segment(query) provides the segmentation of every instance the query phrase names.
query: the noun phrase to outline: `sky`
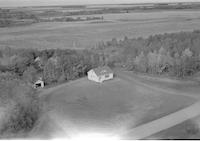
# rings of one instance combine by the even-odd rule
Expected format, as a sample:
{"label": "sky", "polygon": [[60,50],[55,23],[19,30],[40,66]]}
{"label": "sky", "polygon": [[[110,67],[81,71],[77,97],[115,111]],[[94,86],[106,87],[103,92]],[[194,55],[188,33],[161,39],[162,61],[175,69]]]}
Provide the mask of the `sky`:
{"label": "sky", "polygon": [[128,3],[142,3],[161,2],[194,2],[200,2],[200,0],[0,0],[0,7],[18,6],[37,6],[54,5],[73,5],[90,4],[111,4]]}

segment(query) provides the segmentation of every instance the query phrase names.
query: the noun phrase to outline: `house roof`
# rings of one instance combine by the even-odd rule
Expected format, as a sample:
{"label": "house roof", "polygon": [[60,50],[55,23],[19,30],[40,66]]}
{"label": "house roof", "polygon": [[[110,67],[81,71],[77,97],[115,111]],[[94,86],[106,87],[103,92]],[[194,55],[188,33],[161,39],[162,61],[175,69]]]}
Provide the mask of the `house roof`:
{"label": "house roof", "polygon": [[35,62],[41,61],[41,58],[39,57],[38,56],[35,60]]}
{"label": "house roof", "polygon": [[109,74],[114,72],[107,66],[102,66],[104,67],[99,67],[92,70],[96,73],[97,77],[98,76]]}

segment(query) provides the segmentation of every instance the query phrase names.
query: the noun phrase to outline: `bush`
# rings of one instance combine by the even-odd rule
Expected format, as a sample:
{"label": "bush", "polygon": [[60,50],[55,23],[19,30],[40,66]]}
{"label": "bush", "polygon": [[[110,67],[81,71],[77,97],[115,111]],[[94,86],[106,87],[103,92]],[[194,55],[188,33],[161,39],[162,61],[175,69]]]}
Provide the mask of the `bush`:
{"label": "bush", "polygon": [[31,130],[36,122],[38,118],[38,109],[33,107],[32,105],[28,106],[25,106],[21,104],[16,104],[6,115],[6,117],[9,117],[3,124],[1,131],[1,134],[8,133],[18,133],[20,131],[27,132]]}
{"label": "bush", "polygon": [[32,88],[21,81],[17,80],[12,80],[14,81],[7,81],[2,83],[1,81],[0,86],[0,94],[1,92],[0,100],[5,102],[4,103],[5,111],[3,116],[1,118],[0,137],[3,138],[7,138],[12,137],[10,136],[14,134],[14,135],[18,136],[19,133],[27,134],[34,126],[39,117],[41,108],[39,101],[39,99],[35,92]]}

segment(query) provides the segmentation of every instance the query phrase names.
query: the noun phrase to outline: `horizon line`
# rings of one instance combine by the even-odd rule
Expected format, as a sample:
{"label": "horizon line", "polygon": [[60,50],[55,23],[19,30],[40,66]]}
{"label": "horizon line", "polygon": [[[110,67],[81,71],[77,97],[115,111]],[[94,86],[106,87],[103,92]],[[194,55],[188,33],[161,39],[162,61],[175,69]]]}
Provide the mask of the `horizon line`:
{"label": "horizon line", "polygon": [[114,3],[116,4],[112,3],[98,3],[94,4],[96,3],[92,4],[93,3],[89,4],[59,4],[55,5],[57,4],[42,5],[33,5],[35,4],[31,5],[27,5],[19,6],[14,5],[6,6],[0,6],[0,8],[6,8],[13,7],[11,8],[15,7],[17,8],[24,7],[48,7],[52,6],[52,7],[67,6],[81,6],[96,5],[137,5],[144,4],[142,5],[149,4],[164,3],[168,4],[173,3],[200,3],[200,0],[199,2],[195,1],[185,1],[181,2],[179,1],[169,2],[163,1],[165,2],[160,1],[162,2],[138,2],[132,3],[134,2],[128,3]]}

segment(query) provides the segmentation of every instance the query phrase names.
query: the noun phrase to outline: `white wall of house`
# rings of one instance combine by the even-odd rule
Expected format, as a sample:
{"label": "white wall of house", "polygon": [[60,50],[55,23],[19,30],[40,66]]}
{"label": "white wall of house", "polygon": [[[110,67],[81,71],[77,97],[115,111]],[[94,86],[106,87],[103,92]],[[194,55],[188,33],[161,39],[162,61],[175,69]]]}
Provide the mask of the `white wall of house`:
{"label": "white wall of house", "polygon": [[102,83],[104,81],[108,80],[113,79],[114,75],[113,73],[108,74],[100,76],[97,76],[95,72],[92,70],[91,69],[88,73],[88,79],[93,81]]}
{"label": "white wall of house", "polygon": [[99,82],[99,79],[95,72],[92,70],[91,69],[88,73],[88,79],[96,82]]}
{"label": "white wall of house", "polygon": [[44,88],[44,82],[42,80],[41,84],[41,88]]}

